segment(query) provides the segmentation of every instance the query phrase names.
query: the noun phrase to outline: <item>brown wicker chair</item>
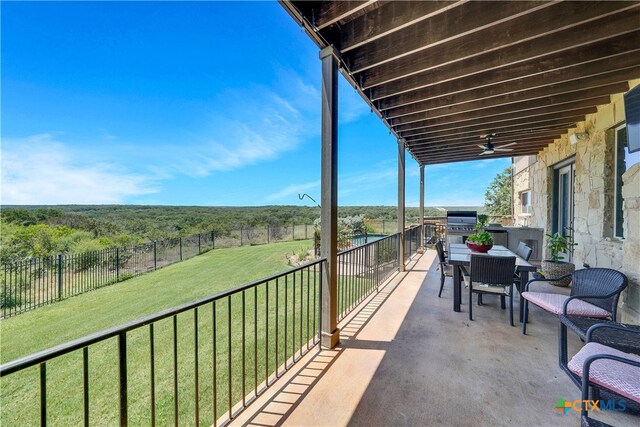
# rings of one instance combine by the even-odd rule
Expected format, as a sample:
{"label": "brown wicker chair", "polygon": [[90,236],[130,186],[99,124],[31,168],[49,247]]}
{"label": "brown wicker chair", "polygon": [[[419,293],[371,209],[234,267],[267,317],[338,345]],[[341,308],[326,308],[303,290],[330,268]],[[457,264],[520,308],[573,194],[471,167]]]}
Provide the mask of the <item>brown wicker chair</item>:
{"label": "brown wicker chair", "polygon": [[472,315],[472,293],[500,295],[502,297],[501,306],[504,310],[504,297],[509,296],[510,322],[511,326],[514,326],[513,315],[513,274],[515,267],[516,257],[510,257],[479,255],[472,254],[471,258],[469,274],[462,275],[466,284],[469,288],[469,320],[473,320]]}

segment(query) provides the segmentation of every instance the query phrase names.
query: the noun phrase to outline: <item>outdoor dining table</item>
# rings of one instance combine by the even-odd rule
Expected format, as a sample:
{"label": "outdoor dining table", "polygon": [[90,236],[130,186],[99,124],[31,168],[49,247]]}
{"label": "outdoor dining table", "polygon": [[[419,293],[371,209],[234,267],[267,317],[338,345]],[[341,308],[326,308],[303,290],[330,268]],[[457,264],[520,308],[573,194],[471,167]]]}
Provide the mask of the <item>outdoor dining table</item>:
{"label": "outdoor dining table", "polygon": [[[457,244],[453,243],[449,245],[448,256],[448,264],[453,265],[453,287],[454,291],[453,304],[453,311],[460,312],[460,308],[462,297],[462,280],[461,267],[470,267],[470,263],[472,251],[464,244]],[[520,278],[520,283],[524,286],[529,279],[529,272],[536,272],[536,267],[527,261],[517,255],[504,246],[496,245],[486,254],[473,253],[477,255],[485,255],[511,257],[516,257],[516,272]],[[520,317],[520,321],[522,321],[522,306],[521,304]],[[517,287],[518,292],[521,293],[521,289]]]}

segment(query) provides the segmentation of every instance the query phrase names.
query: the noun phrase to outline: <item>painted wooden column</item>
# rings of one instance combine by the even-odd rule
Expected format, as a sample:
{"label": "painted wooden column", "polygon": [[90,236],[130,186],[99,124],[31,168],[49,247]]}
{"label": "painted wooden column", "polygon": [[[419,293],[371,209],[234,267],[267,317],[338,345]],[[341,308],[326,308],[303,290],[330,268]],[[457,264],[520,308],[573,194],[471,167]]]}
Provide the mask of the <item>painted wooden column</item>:
{"label": "painted wooden column", "polygon": [[398,203],[397,210],[398,208],[397,219],[398,219],[397,230],[400,235],[400,252],[399,256],[400,262],[400,271],[405,271],[405,200],[405,140],[401,137],[398,141]]}
{"label": "painted wooden column", "polygon": [[328,47],[320,51],[320,58],[322,62],[322,102],[321,147],[322,156],[321,163],[321,257],[326,258],[322,278],[322,302],[321,345],[326,348],[334,348],[339,342],[339,331],[337,327],[337,230],[338,150],[338,62],[334,47]]}
{"label": "painted wooden column", "polygon": [[425,236],[424,217],[424,180],[425,166],[420,164],[420,205],[419,209],[420,225],[421,226],[420,231],[420,238],[419,247],[424,247]]}

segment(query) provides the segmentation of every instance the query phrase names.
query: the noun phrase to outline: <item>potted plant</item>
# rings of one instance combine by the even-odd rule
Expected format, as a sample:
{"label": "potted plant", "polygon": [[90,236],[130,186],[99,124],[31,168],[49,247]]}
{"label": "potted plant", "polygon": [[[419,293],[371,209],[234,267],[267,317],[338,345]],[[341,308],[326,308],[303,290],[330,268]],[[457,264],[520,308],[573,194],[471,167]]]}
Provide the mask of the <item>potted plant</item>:
{"label": "potted plant", "polygon": [[[542,261],[541,266],[542,271],[545,278],[550,279],[556,278],[575,272],[575,265],[569,262],[563,261],[561,254],[570,250],[578,244],[573,242],[571,236],[566,236],[556,232],[553,234],[547,234],[547,245],[551,254],[551,258]],[[571,282],[571,277],[559,281],[549,282],[554,285],[565,287],[569,286]]]}
{"label": "potted plant", "polygon": [[488,216],[482,214],[478,216],[478,220],[476,224],[475,229],[479,231],[467,237],[466,245],[472,252],[485,253],[489,251],[493,246],[493,240],[491,235],[484,229],[486,226],[488,220]]}

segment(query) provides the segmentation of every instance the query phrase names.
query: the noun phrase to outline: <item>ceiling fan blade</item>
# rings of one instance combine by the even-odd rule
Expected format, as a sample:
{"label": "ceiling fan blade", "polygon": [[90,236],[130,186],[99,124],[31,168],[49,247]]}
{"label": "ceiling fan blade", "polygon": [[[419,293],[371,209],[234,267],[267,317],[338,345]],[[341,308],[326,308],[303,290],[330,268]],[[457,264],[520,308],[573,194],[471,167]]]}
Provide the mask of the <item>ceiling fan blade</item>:
{"label": "ceiling fan blade", "polygon": [[488,153],[486,151],[482,151],[484,152],[479,153],[480,156],[485,155]]}
{"label": "ceiling fan blade", "polygon": [[509,146],[514,145],[517,143],[515,142],[510,142],[512,143],[505,144],[500,146],[500,148],[508,147]]}
{"label": "ceiling fan blade", "polygon": [[485,145],[476,145],[479,147],[483,149],[485,149]]}
{"label": "ceiling fan blade", "polygon": [[505,152],[513,151],[513,149],[498,148],[494,148],[494,151]]}

